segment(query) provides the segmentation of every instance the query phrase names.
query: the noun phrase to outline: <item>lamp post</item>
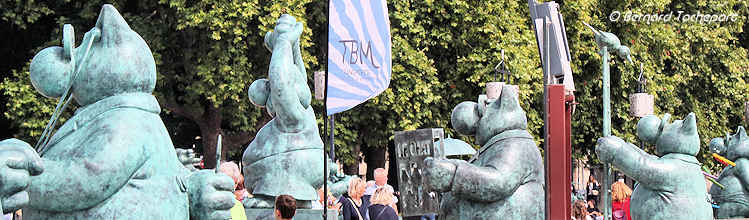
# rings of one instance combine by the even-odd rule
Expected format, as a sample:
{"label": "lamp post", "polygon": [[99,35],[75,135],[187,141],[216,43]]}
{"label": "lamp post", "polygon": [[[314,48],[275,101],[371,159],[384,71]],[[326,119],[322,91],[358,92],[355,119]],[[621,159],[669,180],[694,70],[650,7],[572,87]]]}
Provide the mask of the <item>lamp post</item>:
{"label": "lamp post", "polygon": [[[603,99],[603,136],[611,136],[611,118],[610,83],[609,58],[609,52],[615,52],[620,56],[627,59],[630,63],[632,62],[629,48],[620,44],[620,40],[613,33],[599,31],[587,24],[588,23],[582,22],[594,32],[596,42],[599,48],[599,53],[602,58],[603,91],[602,97]],[[601,196],[601,205],[604,217],[606,220],[611,219],[611,208],[610,187],[613,181],[612,180],[611,169],[610,164],[604,164],[604,169],[605,175],[603,179],[603,188]]]}

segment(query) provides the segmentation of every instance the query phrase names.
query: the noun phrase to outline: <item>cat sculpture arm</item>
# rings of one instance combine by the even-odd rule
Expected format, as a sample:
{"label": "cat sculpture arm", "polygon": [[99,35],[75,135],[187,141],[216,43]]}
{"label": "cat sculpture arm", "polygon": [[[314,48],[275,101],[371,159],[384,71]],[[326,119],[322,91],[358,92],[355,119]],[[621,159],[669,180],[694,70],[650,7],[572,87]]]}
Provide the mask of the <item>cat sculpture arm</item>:
{"label": "cat sculpture arm", "polygon": [[15,139],[9,139],[0,142],[0,210],[4,213],[8,213],[24,207],[29,203],[29,197],[27,188],[31,181],[31,176],[35,176],[40,175],[43,171],[42,160],[34,150],[25,142]]}
{"label": "cat sculpture arm", "polygon": [[[527,170],[522,167],[525,163],[508,163],[500,164],[494,163],[487,166],[477,166],[461,160],[443,159],[436,159],[428,158],[424,161],[428,171],[427,176],[431,183],[433,189],[441,192],[452,191],[454,195],[466,198],[473,201],[484,202],[492,202],[497,201],[512,195],[515,191],[523,182],[525,173],[517,173],[518,170]],[[502,159],[497,159],[497,161],[502,161]],[[504,157],[502,154],[497,156]],[[459,182],[462,184],[453,184]]]}
{"label": "cat sculpture arm", "polygon": [[184,149],[176,148],[178,159],[190,172],[186,172],[186,176],[180,176],[179,181],[188,193],[190,208],[190,215],[192,220],[218,220],[229,219],[231,216],[229,211],[234,205],[234,181],[227,175],[223,173],[217,173],[214,169],[198,170],[193,164],[200,162],[200,158],[196,156],[192,149]]}
{"label": "cat sculpture arm", "polygon": [[309,105],[309,100],[311,96],[309,89],[306,83],[306,75],[302,76],[304,72],[304,67],[294,63],[302,62],[296,50],[298,46],[298,41],[303,29],[302,23],[298,22],[288,22],[282,17],[274,32],[269,33],[266,37],[266,44],[272,49],[272,53],[268,76],[270,89],[269,98],[270,102],[269,106],[279,119],[277,122],[283,130],[288,130],[293,131],[301,129],[304,124],[300,123],[305,116],[306,109]]}
{"label": "cat sculpture arm", "polygon": [[620,138],[615,136],[607,136],[599,139],[597,143],[596,152],[602,162],[607,163],[611,163],[627,175],[650,187],[656,187],[664,189],[655,189],[666,191],[665,188],[671,184],[663,181],[670,179],[665,177],[677,172],[678,168],[671,163],[661,160],[656,156],[647,154],[636,146],[626,142]]}
{"label": "cat sculpture arm", "polygon": [[232,193],[234,189],[234,181],[228,176],[222,173],[217,173],[213,170],[200,170],[190,173],[187,179],[187,189],[190,202],[190,215],[192,220],[217,220],[230,219],[231,215],[229,210],[234,206],[234,194]]}

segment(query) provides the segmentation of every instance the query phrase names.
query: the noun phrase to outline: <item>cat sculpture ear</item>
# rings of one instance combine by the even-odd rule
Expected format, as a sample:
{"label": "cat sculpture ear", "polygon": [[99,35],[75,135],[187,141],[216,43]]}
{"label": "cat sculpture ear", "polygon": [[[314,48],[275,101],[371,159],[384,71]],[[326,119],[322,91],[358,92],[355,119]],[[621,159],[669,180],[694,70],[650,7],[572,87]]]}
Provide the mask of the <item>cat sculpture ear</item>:
{"label": "cat sculpture ear", "polygon": [[275,113],[272,108],[272,103],[269,97],[270,93],[270,82],[266,79],[258,79],[253,82],[248,90],[248,96],[252,104],[257,106],[266,108],[267,113],[272,117],[275,117]]}
{"label": "cat sculpture ear", "polygon": [[694,113],[690,113],[684,120],[681,127],[680,131],[684,134],[693,135],[697,133],[696,116]]}
{"label": "cat sculpture ear", "polygon": [[741,142],[746,141],[748,137],[745,130],[743,126],[739,126],[737,129],[736,138],[738,138],[738,141]]}
{"label": "cat sculpture ear", "polygon": [[252,104],[260,107],[264,107],[266,106],[270,91],[270,87],[268,79],[258,79],[253,82],[250,86],[248,90],[248,96]]}

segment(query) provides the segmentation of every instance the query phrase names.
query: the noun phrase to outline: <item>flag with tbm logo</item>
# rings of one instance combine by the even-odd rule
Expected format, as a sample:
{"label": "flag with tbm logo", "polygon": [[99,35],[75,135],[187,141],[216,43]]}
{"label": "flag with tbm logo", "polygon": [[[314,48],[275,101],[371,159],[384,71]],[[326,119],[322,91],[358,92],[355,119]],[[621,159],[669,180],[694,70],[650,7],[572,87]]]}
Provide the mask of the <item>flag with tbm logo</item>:
{"label": "flag with tbm logo", "polygon": [[376,96],[388,88],[391,77],[391,46],[390,25],[386,0],[330,0],[329,5],[328,72],[327,101],[327,116],[350,109]]}

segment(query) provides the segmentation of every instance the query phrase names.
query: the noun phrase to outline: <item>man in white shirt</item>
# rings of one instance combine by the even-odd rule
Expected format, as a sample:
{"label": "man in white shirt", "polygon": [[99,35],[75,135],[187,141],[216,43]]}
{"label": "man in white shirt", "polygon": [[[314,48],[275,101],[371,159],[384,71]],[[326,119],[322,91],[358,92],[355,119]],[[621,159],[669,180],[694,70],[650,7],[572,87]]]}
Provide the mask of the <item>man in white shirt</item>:
{"label": "man in white shirt", "polygon": [[[390,190],[390,192],[395,192],[394,188],[391,185],[387,184],[388,176],[387,170],[383,168],[378,168],[374,170],[374,181],[367,181],[367,187],[364,194],[363,199],[369,201],[370,197],[374,194],[375,190],[380,187],[384,187]],[[396,204],[399,201],[395,194],[393,197],[393,202],[391,206],[398,214],[398,210]]]}

